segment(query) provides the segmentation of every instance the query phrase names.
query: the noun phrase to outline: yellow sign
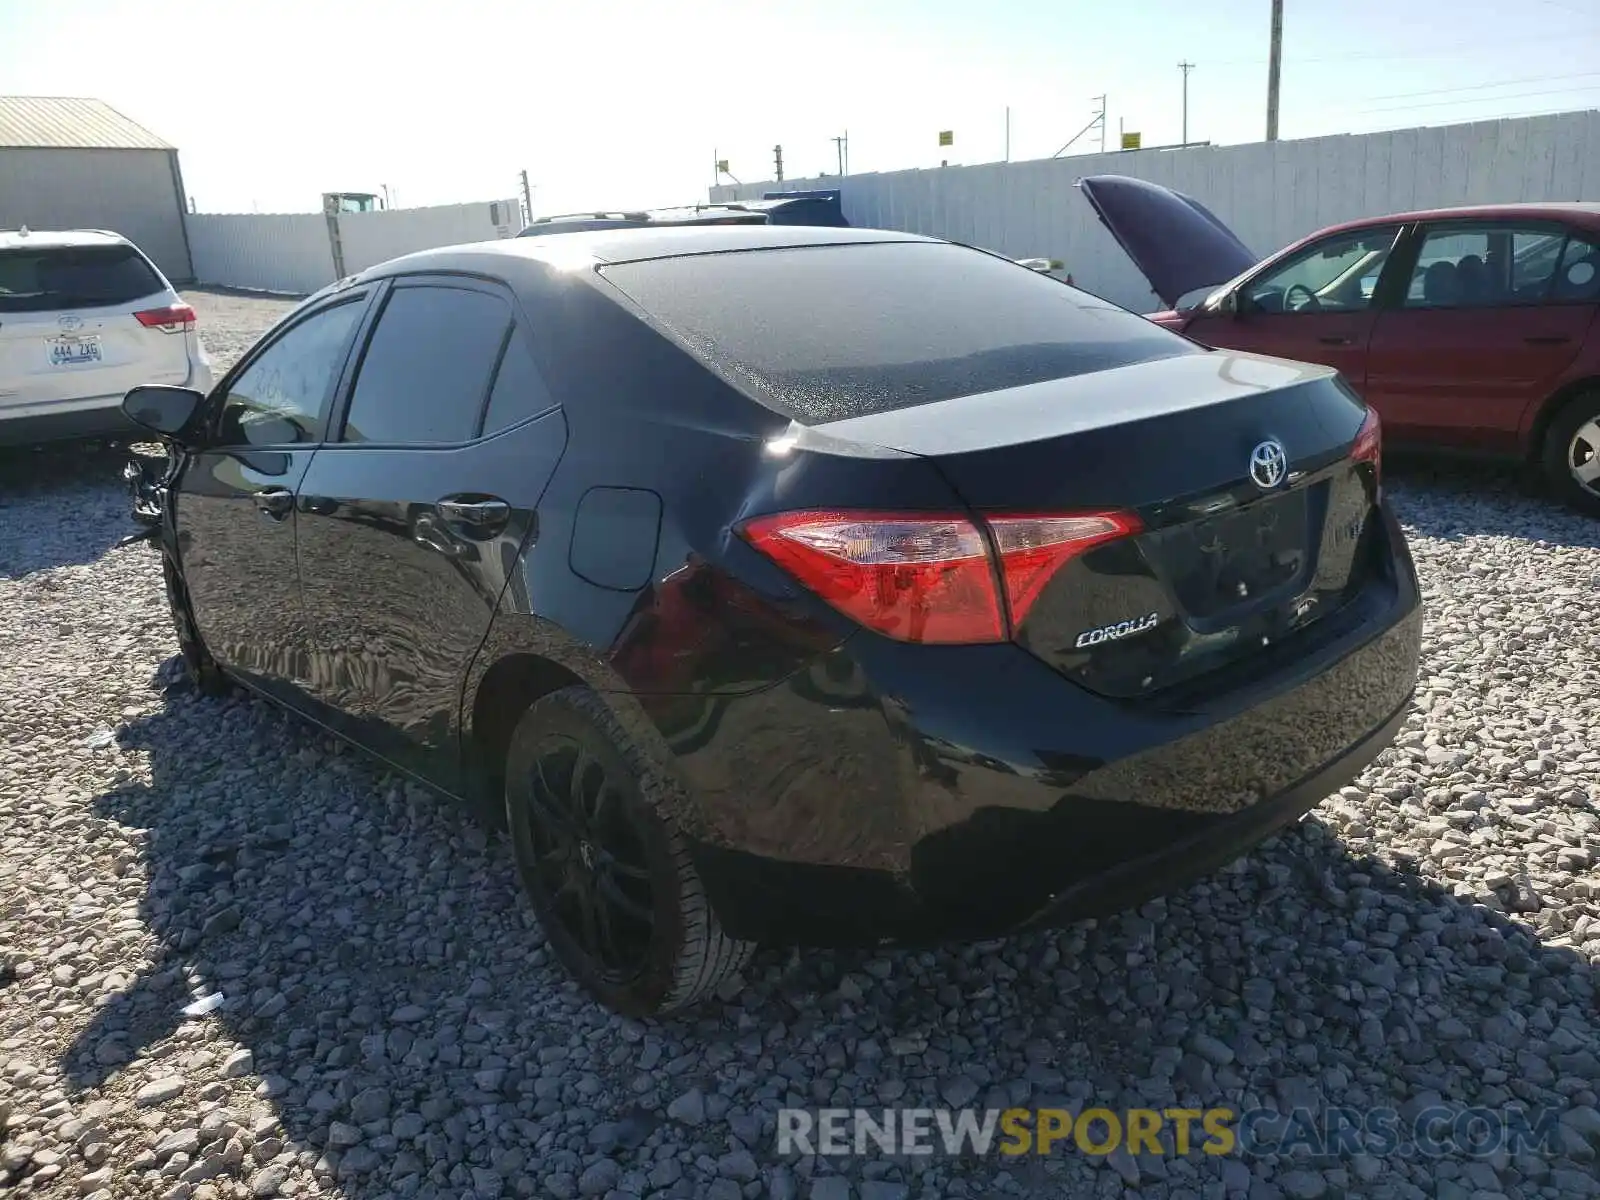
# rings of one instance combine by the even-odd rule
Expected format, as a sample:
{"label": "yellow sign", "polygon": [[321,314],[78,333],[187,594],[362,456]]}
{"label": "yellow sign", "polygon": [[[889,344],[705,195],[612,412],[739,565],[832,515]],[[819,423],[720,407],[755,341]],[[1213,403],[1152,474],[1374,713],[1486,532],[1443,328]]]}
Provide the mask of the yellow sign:
{"label": "yellow sign", "polygon": [[1141,136],[1139,131],[1121,133],[1121,150],[1136,150],[1140,148],[1141,144]]}
{"label": "yellow sign", "polygon": [[719,173],[726,174],[731,173],[729,170],[729,160],[725,159],[719,159],[716,163],[716,168]]}
{"label": "yellow sign", "polygon": [[953,146],[953,131],[947,130],[945,131],[940,131],[938,135],[938,146]]}

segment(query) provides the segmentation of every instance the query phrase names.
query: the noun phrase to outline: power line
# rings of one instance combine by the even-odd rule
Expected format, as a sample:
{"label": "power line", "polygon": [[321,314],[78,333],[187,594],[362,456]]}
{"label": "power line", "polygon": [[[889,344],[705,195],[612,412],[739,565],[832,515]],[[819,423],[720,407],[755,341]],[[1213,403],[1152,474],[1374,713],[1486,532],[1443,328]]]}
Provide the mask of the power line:
{"label": "power line", "polygon": [[[1462,122],[1471,121],[1510,120],[1547,116],[1566,115],[1575,111],[1569,107],[1553,109],[1544,108],[1496,113],[1469,118],[1460,118]],[[1359,134],[1386,132],[1399,132],[1389,123],[1380,121],[1375,128],[1357,129],[1344,129],[1336,132]],[[1322,134],[1311,134],[1307,137],[1326,136]],[[1455,123],[1456,119],[1452,118],[1449,123]]]}
{"label": "power line", "polygon": [[1530,77],[1449,88],[1432,89],[1408,93],[1388,94],[1366,97],[1367,100],[1379,100],[1402,99],[1495,89],[1499,87],[1533,83],[1555,82],[1560,80],[1590,78],[1600,74],[1594,71],[1565,75]]}
{"label": "power line", "polygon": [[1407,112],[1417,109],[1433,108],[1477,104],[1490,104],[1508,100],[1560,95],[1567,95],[1600,90],[1600,84],[1585,87],[1542,90],[1494,96],[1475,97],[1363,109],[1345,110],[1361,113]]}
{"label": "power line", "polygon": [[1547,5],[1592,21],[1598,15],[1592,12],[1587,13],[1563,3],[1558,0],[1539,0]]}
{"label": "power line", "polygon": [[[1408,51],[1393,53],[1374,53],[1364,50],[1332,55],[1285,58],[1285,62],[1295,66],[1356,61],[1388,61],[1460,56],[1461,51],[1482,53],[1486,48],[1482,40],[1452,44],[1426,51]],[[1510,46],[1547,43],[1555,41],[1571,42],[1574,38],[1589,36],[1590,31],[1568,31],[1563,33],[1538,35],[1525,38],[1496,39],[1490,49],[1497,51]],[[1257,65],[1269,62],[1269,57],[1252,57],[1228,60],[1219,60],[1211,65]]]}

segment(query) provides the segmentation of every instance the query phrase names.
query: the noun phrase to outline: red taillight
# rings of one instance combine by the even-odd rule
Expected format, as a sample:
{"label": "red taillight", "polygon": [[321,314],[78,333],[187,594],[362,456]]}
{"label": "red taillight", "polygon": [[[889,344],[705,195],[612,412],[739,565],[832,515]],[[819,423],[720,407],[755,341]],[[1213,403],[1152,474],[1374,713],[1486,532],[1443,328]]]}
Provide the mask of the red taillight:
{"label": "red taillight", "polygon": [[1020,624],[1054,572],[1072,558],[1099,543],[1138,530],[1138,518],[1126,513],[994,516],[985,521],[994,546],[974,521],[962,515],[833,511],[809,511],[754,518],[740,529],[749,542],[834,608],[868,628],[901,641],[953,644],[1004,641],[1008,615],[1011,629]]}
{"label": "red taillight", "polygon": [[1371,463],[1375,483],[1381,487],[1381,459],[1382,437],[1381,422],[1376,410],[1369,408],[1352,446],[1351,457],[1352,461]]}
{"label": "red taillight", "polygon": [[998,516],[987,518],[999,554],[1013,628],[1018,628],[1052,576],[1070,560],[1098,544],[1137,532],[1141,526],[1137,516],[1122,511],[1056,516]]}
{"label": "red taillight", "polygon": [[752,544],[834,608],[871,629],[899,640],[930,643],[994,642],[1004,639],[1004,626],[988,546],[976,526],[966,517],[831,511],[814,511],[761,517],[748,522],[741,531]]}
{"label": "red taillight", "polygon": [[134,316],[145,327],[158,329],[166,333],[176,333],[185,331],[193,328],[197,319],[196,314],[192,307],[184,302],[180,304],[136,312]]}

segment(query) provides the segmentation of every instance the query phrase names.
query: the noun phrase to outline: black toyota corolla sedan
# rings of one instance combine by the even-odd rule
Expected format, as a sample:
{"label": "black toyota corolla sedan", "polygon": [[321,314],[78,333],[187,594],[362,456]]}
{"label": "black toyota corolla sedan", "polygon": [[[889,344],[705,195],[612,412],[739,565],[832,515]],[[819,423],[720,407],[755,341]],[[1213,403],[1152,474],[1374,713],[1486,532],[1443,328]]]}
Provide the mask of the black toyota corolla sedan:
{"label": "black toyota corolla sedan", "polygon": [[1227,863],[1346,783],[1392,739],[1416,683],[1421,617],[1414,567],[1381,490],[1379,423],[1332,370],[1202,347],[1050,278],[983,251],[874,230],[731,226],[602,232],[454,247],[393,260],[316,294],[274,327],[207,396],[171,388],[135,389],[126,411],[175,445],[157,537],[183,657],[201,689],[243,683],[452,796],[497,806],[546,937],[565,964],[602,1002],[626,1013],[659,1013],[701,998],[762,943],[844,944],[976,937],[1118,910]]}

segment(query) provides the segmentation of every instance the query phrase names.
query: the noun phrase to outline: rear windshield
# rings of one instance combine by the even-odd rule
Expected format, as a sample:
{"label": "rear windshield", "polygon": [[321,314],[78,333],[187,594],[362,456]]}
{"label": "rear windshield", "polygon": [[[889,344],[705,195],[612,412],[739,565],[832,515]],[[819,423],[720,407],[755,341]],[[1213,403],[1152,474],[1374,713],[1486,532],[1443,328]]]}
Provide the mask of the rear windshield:
{"label": "rear windshield", "polygon": [[163,290],[163,283],[142,256],[131,246],[83,246],[0,250],[0,312],[25,312],[103,306],[129,302]]}
{"label": "rear windshield", "polygon": [[615,264],[602,269],[605,276],[665,327],[769,406],[804,424],[818,424],[1202,351],[1191,343],[1111,304],[992,255],[944,243],[901,242],[845,244],[699,255]]}

